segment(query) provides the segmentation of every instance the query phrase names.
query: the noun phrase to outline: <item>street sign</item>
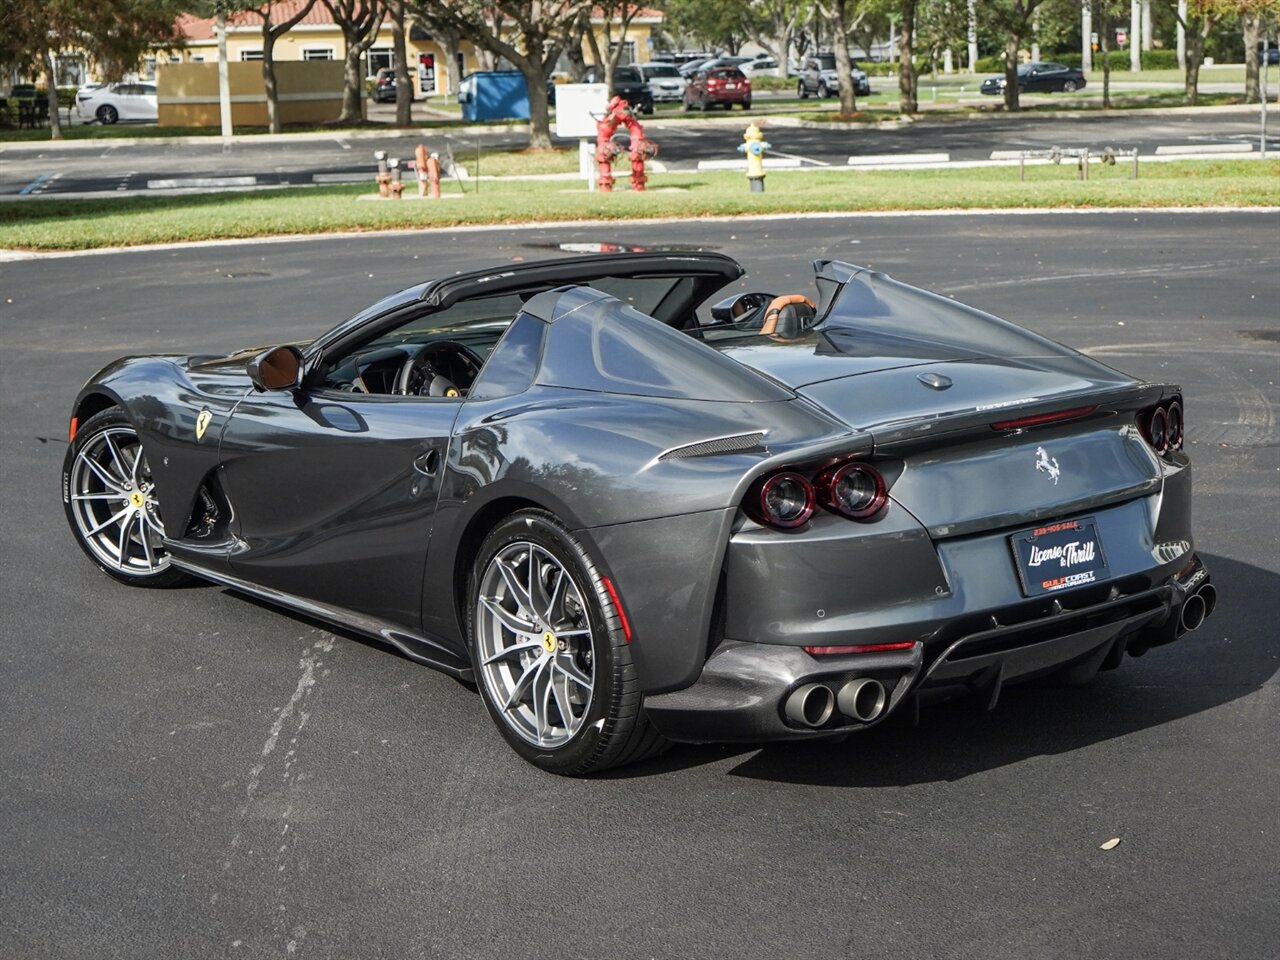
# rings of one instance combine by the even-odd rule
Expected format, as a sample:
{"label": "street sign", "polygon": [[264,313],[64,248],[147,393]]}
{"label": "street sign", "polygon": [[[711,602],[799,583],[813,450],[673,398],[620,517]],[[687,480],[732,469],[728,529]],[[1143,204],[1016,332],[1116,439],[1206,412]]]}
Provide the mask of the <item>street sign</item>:
{"label": "street sign", "polygon": [[1115,33],[1117,45],[1123,46],[1127,44],[1128,37],[1126,29],[1117,28]]}
{"label": "street sign", "polygon": [[421,53],[418,58],[419,62],[418,74],[420,93],[428,96],[436,93],[435,59],[434,55],[429,53]]}
{"label": "street sign", "polygon": [[555,95],[556,116],[555,123],[555,136],[563,138],[588,139],[595,140],[597,133],[596,124],[606,113],[610,90],[606,84],[562,84],[556,86]]}

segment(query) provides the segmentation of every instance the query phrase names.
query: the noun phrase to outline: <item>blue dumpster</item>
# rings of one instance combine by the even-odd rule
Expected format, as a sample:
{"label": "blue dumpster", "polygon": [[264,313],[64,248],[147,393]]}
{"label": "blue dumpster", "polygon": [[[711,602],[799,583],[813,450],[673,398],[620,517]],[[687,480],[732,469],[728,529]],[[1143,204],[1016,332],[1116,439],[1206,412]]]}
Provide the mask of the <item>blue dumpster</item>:
{"label": "blue dumpster", "polygon": [[504,119],[528,119],[530,115],[529,99],[525,77],[518,71],[474,72],[465,76],[459,84],[458,98],[462,108],[463,120],[478,121]]}

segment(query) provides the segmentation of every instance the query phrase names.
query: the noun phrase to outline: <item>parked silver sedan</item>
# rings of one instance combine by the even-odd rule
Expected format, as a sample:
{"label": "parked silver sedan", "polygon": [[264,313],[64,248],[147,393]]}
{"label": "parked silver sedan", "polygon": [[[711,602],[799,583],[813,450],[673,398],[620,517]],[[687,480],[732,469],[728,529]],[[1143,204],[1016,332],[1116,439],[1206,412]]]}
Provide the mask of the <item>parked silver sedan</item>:
{"label": "parked silver sedan", "polygon": [[648,83],[655,102],[682,100],[688,78],[681,75],[678,68],[672,63],[649,63],[637,66]]}

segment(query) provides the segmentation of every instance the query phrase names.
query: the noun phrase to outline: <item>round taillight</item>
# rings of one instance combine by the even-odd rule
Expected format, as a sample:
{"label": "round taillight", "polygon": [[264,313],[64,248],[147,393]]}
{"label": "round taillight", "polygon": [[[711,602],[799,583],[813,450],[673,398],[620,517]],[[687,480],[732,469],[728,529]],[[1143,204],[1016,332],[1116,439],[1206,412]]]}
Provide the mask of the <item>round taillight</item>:
{"label": "round taillight", "polygon": [[867,464],[851,463],[829,469],[818,477],[817,492],[822,503],[827,507],[844,516],[854,519],[867,519],[878,513],[888,500],[883,478],[877,470]]}
{"label": "round taillight", "polygon": [[1168,448],[1173,449],[1181,449],[1184,437],[1184,422],[1181,404],[1176,400],[1169,404],[1167,412],[1167,424],[1166,431]]}
{"label": "round taillight", "polygon": [[1149,440],[1156,452],[1162,454],[1168,450],[1168,420],[1164,408],[1156,407],[1151,414],[1148,426]]}
{"label": "round taillight", "polygon": [[787,529],[798,527],[807,522],[812,515],[815,507],[815,494],[813,486],[807,478],[795,472],[781,472],[770,477],[760,486],[756,505],[756,519],[771,526]]}

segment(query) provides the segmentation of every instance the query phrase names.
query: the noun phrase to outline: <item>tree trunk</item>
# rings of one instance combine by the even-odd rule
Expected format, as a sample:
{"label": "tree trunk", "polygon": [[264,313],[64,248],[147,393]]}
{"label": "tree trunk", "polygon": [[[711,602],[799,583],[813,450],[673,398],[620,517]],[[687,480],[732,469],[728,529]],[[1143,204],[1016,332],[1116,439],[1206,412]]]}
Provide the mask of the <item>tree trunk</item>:
{"label": "tree trunk", "polygon": [[857,109],[855,92],[853,83],[852,70],[845,31],[846,13],[846,0],[832,0],[830,23],[833,39],[832,46],[835,62],[840,103],[840,114],[845,115],[853,115]]}
{"label": "tree trunk", "polygon": [[1111,16],[1104,1],[1100,9],[1100,50],[1102,58],[1103,86],[1103,109],[1111,109],[1110,89],[1111,75],[1111,66],[1109,56],[1110,48],[1109,43],[1112,27],[1112,21]]}
{"label": "tree trunk", "polygon": [[266,101],[269,133],[276,134],[281,133],[281,124],[274,59],[274,48],[276,36],[270,25],[264,21],[262,41],[262,63],[261,67]]}
{"label": "tree trunk", "polygon": [[1261,97],[1259,79],[1259,54],[1258,47],[1261,36],[1261,27],[1260,18],[1255,14],[1246,12],[1241,15],[1242,30],[1245,52],[1245,102],[1260,102]]}
{"label": "tree trunk", "polygon": [[1198,99],[1198,77],[1203,57],[1205,42],[1205,35],[1208,31],[1208,24],[1204,30],[1187,30],[1187,39],[1185,85],[1185,96],[1189,105],[1196,106]]}
{"label": "tree trunk", "polygon": [[405,24],[405,9],[403,0],[396,0],[388,4],[392,19],[393,49],[392,55],[396,89],[396,126],[407,127],[412,124],[412,110],[413,86],[408,66]]}
{"label": "tree trunk", "polygon": [[899,41],[899,108],[901,114],[914,114],[918,112],[916,76],[912,50],[917,0],[903,0],[901,7],[902,19]]}
{"label": "tree trunk", "polygon": [[344,39],[346,47],[345,59],[343,103],[341,112],[336,123],[357,123],[363,119],[362,104],[364,93],[364,80],[361,69],[364,50],[359,42],[359,38],[344,30]]}
{"label": "tree trunk", "polygon": [[46,47],[41,51],[42,57],[42,64],[46,87],[46,94],[52,140],[63,140],[63,134],[59,112],[58,95],[56,81],[56,75],[51,51]]}
{"label": "tree trunk", "polygon": [[553,145],[550,133],[549,106],[545,72],[542,68],[541,58],[530,55],[524,58],[520,66],[528,88],[530,116],[529,149],[538,150],[551,149]]}
{"label": "tree trunk", "polygon": [[1019,95],[1017,71],[1018,63],[1018,53],[1021,35],[1011,32],[1006,36],[1004,61],[1005,73],[1004,104],[1007,111],[1019,111]]}

